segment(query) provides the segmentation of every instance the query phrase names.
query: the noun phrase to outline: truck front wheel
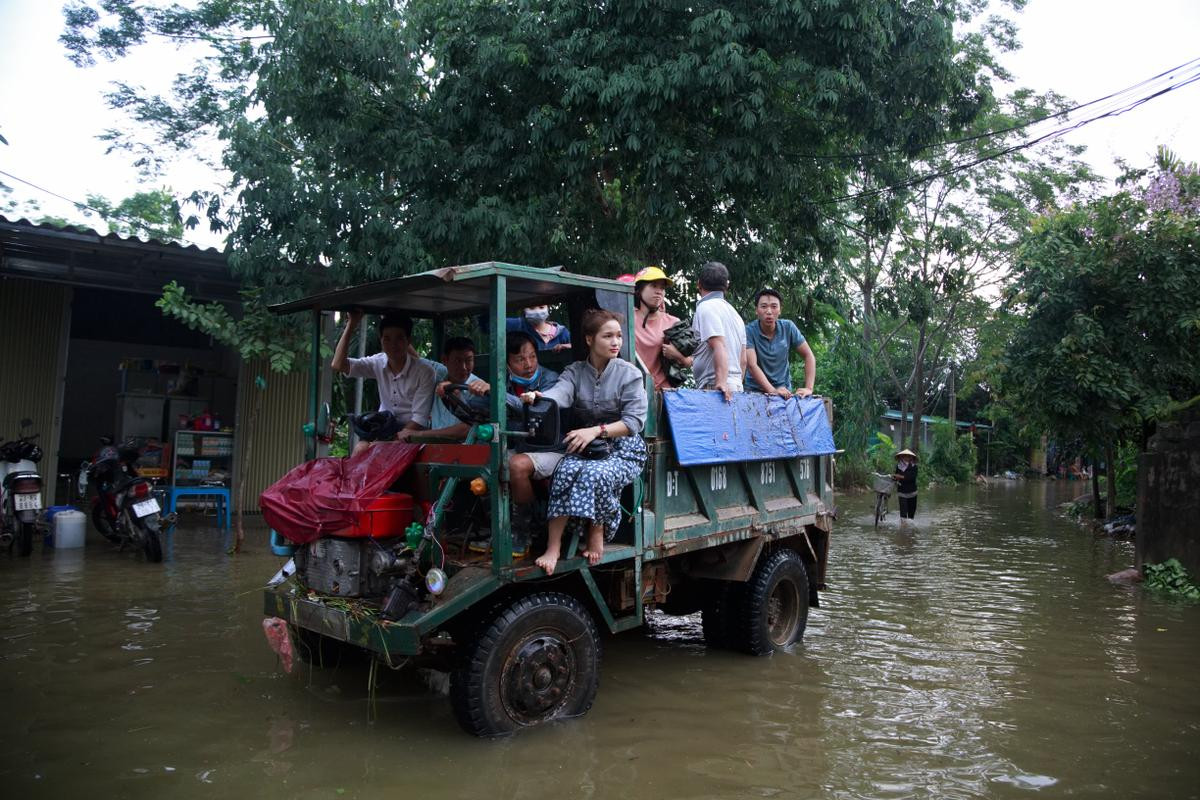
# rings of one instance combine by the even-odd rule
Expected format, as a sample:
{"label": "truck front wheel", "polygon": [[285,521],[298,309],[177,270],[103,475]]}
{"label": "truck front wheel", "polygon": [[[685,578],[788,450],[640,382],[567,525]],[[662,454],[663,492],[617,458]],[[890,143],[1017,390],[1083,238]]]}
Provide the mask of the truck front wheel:
{"label": "truck front wheel", "polygon": [[807,622],[809,603],[807,572],[801,558],[793,551],[781,548],[760,560],[746,585],[742,602],[741,649],[752,655],[765,655],[797,642],[802,636]]}
{"label": "truck front wheel", "polygon": [[472,639],[464,643],[459,665],[451,675],[450,698],[457,719],[466,731],[478,736],[503,735],[557,718],[579,716],[590,710],[598,687],[600,649],[598,632],[590,615],[577,599],[563,594],[544,592],[520,598],[490,613]]}

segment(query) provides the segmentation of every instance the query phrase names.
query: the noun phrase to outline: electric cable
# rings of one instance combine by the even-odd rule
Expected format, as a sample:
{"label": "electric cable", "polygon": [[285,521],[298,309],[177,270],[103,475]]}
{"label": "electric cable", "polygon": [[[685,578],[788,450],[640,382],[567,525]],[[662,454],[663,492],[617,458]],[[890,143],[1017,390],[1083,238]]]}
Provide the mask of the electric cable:
{"label": "electric cable", "polygon": [[[1046,121],[1067,116],[1080,110],[1091,107],[1128,94],[1164,78],[1171,79],[1172,74],[1200,65],[1200,56],[1110,94],[1047,115],[1008,126],[964,137],[926,144],[921,149],[926,150],[981,140],[1027,128]],[[887,148],[883,150],[833,154],[796,154],[796,158],[805,158],[815,160],[856,160],[903,153],[902,148]]]}
{"label": "electric cable", "polygon": [[826,205],[875,196],[915,186],[970,169],[981,164],[1034,146],[1048,140],[1055,139],[1102,119],[1119,116],[1135,109],[1156,98],[1185,87],[1200,80],[1200,73],[1186,80],[1139,98],[1126,104],[1069,125],[1062,126],[1047,133],[978,157],[915,177],[910,180],[873,189],[842,195],[838,197],[817,202],[816,205]]}

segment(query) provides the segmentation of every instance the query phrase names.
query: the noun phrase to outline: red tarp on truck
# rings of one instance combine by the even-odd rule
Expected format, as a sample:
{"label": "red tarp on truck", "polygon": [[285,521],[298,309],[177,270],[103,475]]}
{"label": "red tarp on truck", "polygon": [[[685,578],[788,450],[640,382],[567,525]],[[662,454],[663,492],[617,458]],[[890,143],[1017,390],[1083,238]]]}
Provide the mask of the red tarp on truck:
{"label": "red tarp on truck", "polygon": [[396,442],[380,442],[358,455],[347,458],[321,458],[299,465],[262,493],[260,503],[264,518],[271,527],[291,542],[302,544],[352,529],[363,512],[403,475],[417,458],[422,445]]}

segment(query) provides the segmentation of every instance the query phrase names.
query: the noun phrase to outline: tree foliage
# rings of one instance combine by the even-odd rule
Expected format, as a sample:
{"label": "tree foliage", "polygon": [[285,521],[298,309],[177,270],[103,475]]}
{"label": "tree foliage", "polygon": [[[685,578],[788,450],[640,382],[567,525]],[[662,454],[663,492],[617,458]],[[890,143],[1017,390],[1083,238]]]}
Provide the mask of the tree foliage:
{"label": "tree foliage", "polygon": [[[233,173],[240,200],[232,210],[210,196],[192,196],[214,222],[232,225],[235,269],[270,290],[289,293],[313,280],[344,283],[491,257],[612,275],[649,261],[687,269],[708,258],[724,258],[746,282],[835,249],[836,236],[821,208],[845,192],[852,172],[881,185],[897,177],[897,164],[972,121],[992,95],[984,33],[955,37],[955,28],[986,5],[974,0],[822,0],[733,4],[676,0],[604,4],[426,0],[407,2],[328,0],[200,0],[192,9],[106,0],[70,6],[63,41],[78,64],[100,54],[115,58],[152,36],[207,43],[212,55],[178,78],[171,97],[149,96],[132,85],[120,86],[109,99],[158,131],[158,142],[139,142],[113,131],[112,145],[128,148],[150,167],[164,145],[179,147],[213,131],[225,142],[224,165]],[[884,158],[846,159],[854,153],[886,153]],[[1006,34],[1001,24],[983,26],[995,38]]]}
{"label": "tree foliage", "polygon": [[[906,194],[895,194],[892,206],[881,205],[870,176],[860,178],[860,197],[845,209],[842,220],[850,235],[844,240],[839,262],[857,291],[863,334],[870,356],[889,383],[889,393],[914,418],[921,417],[943,374],[970,355],[968,331],[989,316],[983,296],[995,296],[1008,277],[1015,245],[1039,213],[1068,202],[1095,179],[1078,157],[1080,150],[1060,143],[1034,152],[1018,149],[1024,125],[1062,110],[1067,102],[1055,94],[1039,96],[1023,90],[988,103],[961,141],[929,152],[914,162],[911,171],[929,178],[917,181]],[[919,426],[912,426],[908,446],[919,452]]]}
{"label": "tree foliage", "polygon": [[1011,296],[1028,318],[1013,340],[1003,378],[1004,390],[1037,427],[1080,438],[1095,447],[1111,445],[1140,423],[1160,418],[1176,405],[1200,394],[1200,178],[1194,165],[1179,165],[1165,152],[1153,173],[1132,174],[1122,192],[1045,217],[1020,246],[1018,277]]}
{"label": "tree foliage", "polygon": [[85,216],[98,215],[105,223],[111,232],[127,236],[135,236],[167,242],[178,242],[182,240],[184,224],[180,214],[180,205],[166,187],[155,190],[137,192],[115,204],[102,195],[89,193],[86,206],[82,209]]}

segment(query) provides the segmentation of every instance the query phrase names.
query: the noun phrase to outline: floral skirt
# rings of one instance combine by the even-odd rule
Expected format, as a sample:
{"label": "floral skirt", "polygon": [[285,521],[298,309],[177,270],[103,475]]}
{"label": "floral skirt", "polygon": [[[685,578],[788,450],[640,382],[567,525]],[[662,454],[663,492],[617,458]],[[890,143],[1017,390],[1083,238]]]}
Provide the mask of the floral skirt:
{"label": "floral skirt", "polygon": [[647,458],[646,446],[640,435],[615,438],[612,454],[603,459],[587,459],[567,454],[559,464],[553,475],[547,512],[548,519],[563,516],[584,519],[603,524],[605,540],[610,542],[617,532],[621,516],[620,491],[642,472]]}

